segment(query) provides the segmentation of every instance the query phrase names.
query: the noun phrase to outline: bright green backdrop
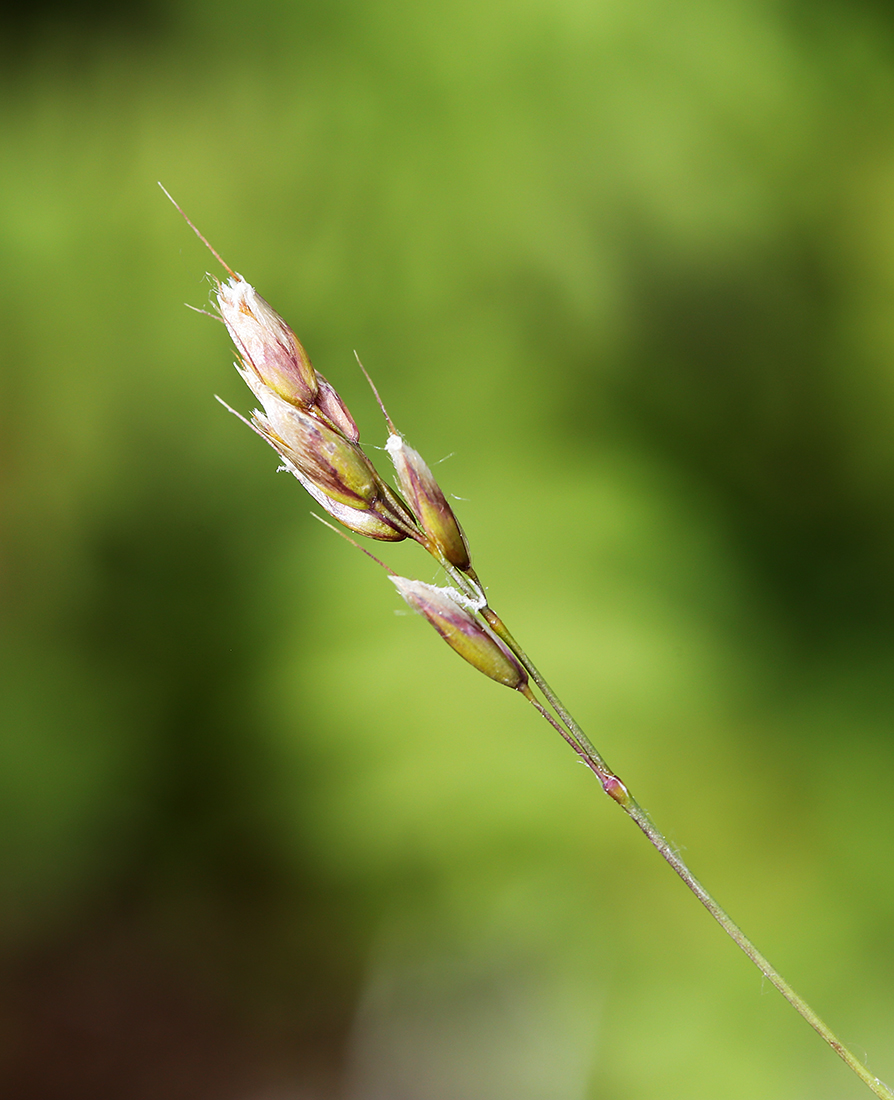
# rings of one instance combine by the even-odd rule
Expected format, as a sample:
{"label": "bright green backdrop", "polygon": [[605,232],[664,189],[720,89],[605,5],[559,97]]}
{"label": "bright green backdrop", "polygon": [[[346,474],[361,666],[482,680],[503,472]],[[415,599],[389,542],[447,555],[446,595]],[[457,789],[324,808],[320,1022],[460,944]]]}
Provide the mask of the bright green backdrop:
{"label": "bright green backdrop", "polygon": [[[883,4],[752,0],[489,0],[146,3],[123,15],[100,5],[21,8],[4,52],[0,117],[3,361],[0,382],[0,505],[3,525],[0,810],[1,1085],[10,1097],[162,1100],[840,1100],[869,1094],[749,966],[534,711],[460,662],[400,602],[378,568],[310,519],[311,503],[267,449],[212,399],[249,409],[222,327],[182,306],[207,306],[212,261],[155,185],[160,178],[227,259],[285,315],[377,447],[385,429],[351,353],[357,348],[401,429],[454,495],[492,601],[622,776],[745,930],[879,1075],[894,1080],[894,675],[894,18]],[[385,548],[395,569],[435,581],[421,550]]]}

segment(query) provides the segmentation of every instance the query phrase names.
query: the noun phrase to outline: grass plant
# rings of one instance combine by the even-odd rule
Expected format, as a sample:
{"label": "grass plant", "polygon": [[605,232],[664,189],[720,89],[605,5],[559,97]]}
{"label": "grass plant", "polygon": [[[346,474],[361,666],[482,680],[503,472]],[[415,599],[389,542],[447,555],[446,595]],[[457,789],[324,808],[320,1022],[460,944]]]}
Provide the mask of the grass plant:
{"label": "grass plant", "polygon": [[315,368],[294,332],[242,276],[228,266],[172,199],[170,199],[227,272],[227,282],[215,279],[217,309],[239,353],[236,368],[262,407],[248,419],[229,409],[270,445],[282,459],[282,469],[293,474],[325,512],[353,533],[386,543],[413,539],[436,560],[451,584],[441,587],[398,575],[367,551],[363,550],[389,573],[399,593],[461,657],[491,679],[517,691],[532,705],[596,776],[604,792],[625,812],[705,908],[778,991],[881,1100],[894,1100],[894,1091],[872,1073],[769,962],[694,875],[617,774],[611,768],[494,609],[473,565],[469,544],[456,516],[427,464],[396,428],[367,374],[389,430],[385,448],[392,460],[397,488],[392,487],[361,448],[358,427],[335,388]]}

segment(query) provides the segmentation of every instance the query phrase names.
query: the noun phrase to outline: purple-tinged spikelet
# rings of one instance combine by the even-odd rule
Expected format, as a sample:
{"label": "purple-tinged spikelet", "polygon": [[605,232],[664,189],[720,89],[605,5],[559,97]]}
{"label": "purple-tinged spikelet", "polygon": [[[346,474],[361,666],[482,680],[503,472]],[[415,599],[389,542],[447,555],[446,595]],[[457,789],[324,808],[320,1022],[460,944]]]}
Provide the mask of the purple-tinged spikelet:
{"label": "purple-tinged spikelet", "polygon": [[391,432],[385,446],[392,459],[399,485],[420,526],[444,560],[465,573],[471,566],[469,547],[461,527],[430,469],[420,455],[406,443],[405,439],[388,422]]}
{"label": "purple-tinged spikelet", "polygon": [[427,548],[446,562],[463,572],[471,570],[470,549],[461,527],[430,469],[419,453],[410,447],[394,425],[375,386],[358,357],[357,361],[367,380],[379,405],[389,430],[386,448],[392,460],[399,486],[419,525],[427,537]]}
{"label": "purple-tinged spikelet", "polygon": [[285,400],[299,406],[313,405],[317,400],[318,382],[309,357],[292,330],[247,281],[237,275],[224,283],[218,283],[217,298],[221,316],[233,341],[249,368],[253,369],[261,381]]}
{"label": "purple-tinged spikelet", "polygon": [[266,411],[255,410],[249,424],[284,460],[284,469],[293,474],[316,501],[334,518],[356,533],[380,540],[399,541],[407,537],[423,538],[412,516],[397,496],[380,477],[361,449],[309,413],[286,402],[244,369],[243,375]]}
{"label": "purple-tinged spikelet", "polygon": [[398,576],[389,577],[408,604],[425,618],[454,650],[469,663],[490,678],[516,690],[524,691],[528,684],[527,674],[507,647],[498,639],[465,607],[459,604],[460,594],[422,582]]}
{"label": "purple-tinged spikelet", "polygon": [[234,274],[226,283],[217,283],[217,299],[222,319],[242,358],[245,369],[286,402],[309,411],[327,421],[349,441],[356,442],[360,436],[356,424],[335,390],[324,377],[316,372],[306,351],[289,326],[241,276]]}

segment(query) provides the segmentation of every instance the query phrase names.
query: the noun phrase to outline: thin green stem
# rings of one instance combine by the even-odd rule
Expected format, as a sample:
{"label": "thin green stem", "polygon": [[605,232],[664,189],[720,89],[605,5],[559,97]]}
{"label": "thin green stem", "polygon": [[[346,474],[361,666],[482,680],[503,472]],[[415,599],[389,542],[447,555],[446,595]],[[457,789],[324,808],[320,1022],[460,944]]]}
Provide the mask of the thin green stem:
{"label": "thin green stem", "polygon": [[499,617],[489,606],[485,606],[480,612],[494,632],[514,653],[573,736],[585,751],[584,755],[599,776],[613,777],[613,773],[587,736]]}
{"label": "thin green stem", "polygon": [[494,632],[512,650],[560,718],[565,728],[538,702],[528,687],[522,693],[575,750],[599,778],[606,793],[615,800],[642,831],[659,853],[723,929],[758,968],[764,976],[866,1085],[882,1100],[894,1100],[894,1092],[874,1075],[839,1039],[821,1018],[768,961],[694,875],[619,778],[614,774],[583,732],[579,725],[493,610],[485,606],[480,612]]}
{"label": "thin green stem", "polygon": [[883,1100],[894,1100],[894,1092],[874,1075],[838,1038],[825,1022],[768,961],[693,874],[633,797],[628,795],[628,804],[621,803],[622,807],[645,834],[653,845],[720,925],[780,993],[873,1092]]}

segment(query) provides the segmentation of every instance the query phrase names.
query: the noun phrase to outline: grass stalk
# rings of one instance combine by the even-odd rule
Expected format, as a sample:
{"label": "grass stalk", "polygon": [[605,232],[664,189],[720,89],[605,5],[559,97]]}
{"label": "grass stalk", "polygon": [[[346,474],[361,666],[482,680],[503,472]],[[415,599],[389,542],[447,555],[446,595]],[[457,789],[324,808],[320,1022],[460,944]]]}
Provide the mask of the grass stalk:
{"label": "grass stalk", "polygon": [[877,1077],[840,1039],[808,1003],[772,965],[696,877],[618,776],[613,773],[574,718],[496,613],[488,606],[480,612],[493,631],[511,650],[540,689],[561,720],[563,727],[530,692],[523,693],[539,712],[575,750],[600,780],[604,790],[627,814],[705,908],[765,977],[863,1082],[882,1100],[894,1100],[894,1091]]}
{"label": "grass stalk", "polygon": [[[183,217],[222,264],[229,277],[225,284],[216,279],[218,309],[240,357],[236,367],[265,411],[256,410],[247,424],[278,453],[284,465],[328,514],[353,533],[387,543],[412,538],[436,558],[457,588],[445,589],[400,577],[367,551],[363,550],[387,570],[400,593],[464,659],[490,678],[520,692],[596,774],[604,790],[622,808],[701,903],[767,979],[880,1100],[894,1100],[894,1092],[869,1071],[761,953],[697,879],[595,747],[492,607],[473,568],[467,539],[431,470],[394,426],[373,386],[389,430],[387,446],[402,497],[382,478],[360,446],[357,426],[336,390],[314,368],[294,332],[237,272],[227,265],[183,213]],[[552,712],[532,692],[530,680],[538,687]]]}

